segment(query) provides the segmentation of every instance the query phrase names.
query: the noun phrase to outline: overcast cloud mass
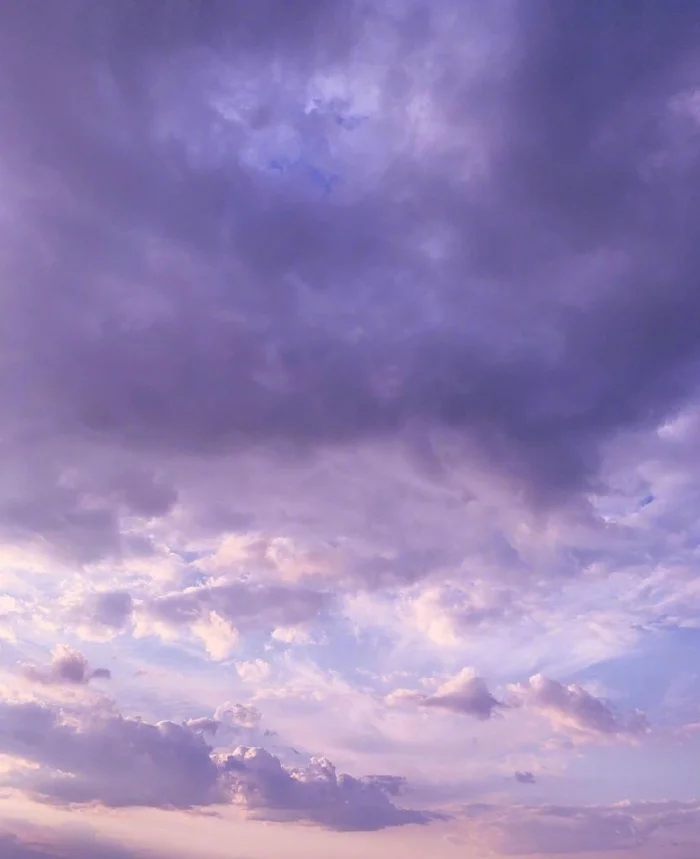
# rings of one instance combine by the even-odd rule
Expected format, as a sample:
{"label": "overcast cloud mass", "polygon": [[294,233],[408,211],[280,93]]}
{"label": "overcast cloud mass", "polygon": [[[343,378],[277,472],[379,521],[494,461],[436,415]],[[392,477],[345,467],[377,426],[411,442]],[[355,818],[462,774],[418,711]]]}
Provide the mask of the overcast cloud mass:
{"label": "overcast cloud mass", "polygon": [[11,859],[214,859],[563,856],[696,859],[700,852],[700,577],[700,465],[700,6],[690,0],[432,0],[0,0],[0,792],[0,854]]}

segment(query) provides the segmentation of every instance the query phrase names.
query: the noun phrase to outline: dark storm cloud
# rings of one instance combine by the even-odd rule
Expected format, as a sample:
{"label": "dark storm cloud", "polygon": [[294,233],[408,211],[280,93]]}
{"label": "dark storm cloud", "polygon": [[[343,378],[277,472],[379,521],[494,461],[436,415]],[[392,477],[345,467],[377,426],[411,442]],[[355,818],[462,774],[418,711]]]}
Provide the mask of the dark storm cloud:
{"label": "dark storm cloud", "polygon": [[[485,26],[474,27],[466,5],[442,2],[392,18],[387,10],[348,3],[281,3],[174,3],[147,10],[141,3],[15,3],[2,4],[2,77],[0,107],[3,201],[2,387],[5,399],[2,434],[7,456],[25,462],[44,450],[48,482],[61,486],[43,502],[0,498],[0,514],[15,535],[27,530],[78,543],[96,528],[112,552],[120,548],[112,507],[78,504],[56,473],[65,446],[100,442],[117,449],[147,449],[163,455],[202,454],[265,445],[299,450],[400,434],[407,426],[456,430],[487,467],[511,479],[542,505],[595,484],[600,444],[618,430],[657,421],[694,392],[700,341],[696,238],[698,164],[695,115],[674,107],[697,86],[697,4],[546,2],[496,5]],[[402,133],[412,94],[411,68],[427,52],[436,63],[434,76],[424,82],[442,136],[457,141],[447,155],[422,145],[396,152],[361,194],[320,198],[251,167],[241,155],[244,139],[211,103],[223,67],[237,82],[245,69],[256,81],[246,131],[312,120],[289,112],[288,99],[303,101],[311,73],[338,73],[358,50],[385,41],[384,98],[372,155]],[[486,45],[508,43],[475,78],[437,25],[454,11],[454,37]],[[174,504],[175,491],[164,485],[121,498],[125,514],[156,515]],[[463,180],[464,134],[483,143],[486,165]],[[439,227],[449,239],[437,257],[425,252],[425,239]],[[66,519],[49,513],[55,499],[71,511],[67,538],[53,533]],[[358,162],[346,163],[345,184],[352,188]]]}

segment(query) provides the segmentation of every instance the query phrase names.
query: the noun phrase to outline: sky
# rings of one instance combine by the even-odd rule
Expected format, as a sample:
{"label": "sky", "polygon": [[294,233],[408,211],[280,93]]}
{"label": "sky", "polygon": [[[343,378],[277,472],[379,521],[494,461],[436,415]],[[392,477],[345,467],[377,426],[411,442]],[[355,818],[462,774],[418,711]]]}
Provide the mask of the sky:
{"label": "sky", "polygon": [[700,250],[700,4],[691,0],[151,0],[0,0],[0,855],[5,859],[460,859],[697,859],[700,854]]}

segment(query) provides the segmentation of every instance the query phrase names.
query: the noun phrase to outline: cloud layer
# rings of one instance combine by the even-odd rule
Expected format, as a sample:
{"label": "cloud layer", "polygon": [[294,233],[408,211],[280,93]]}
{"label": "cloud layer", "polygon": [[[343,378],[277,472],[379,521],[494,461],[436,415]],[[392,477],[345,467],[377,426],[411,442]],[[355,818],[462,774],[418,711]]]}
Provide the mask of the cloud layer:
{"label": "cloud layer", "polygon": [[[387,829],[372,844],[412,831],[454,835],[473,817],[473,853],[646,853],[674,826],[695,826],[693,760],[700,721],[697,548],[700,346],[697,225],[700,221],[700,7],[684,1],[591,4],[582,0],[361,2],[357,0],[175,0],[155,5],[129,0],[5,0],[0,5],[0,777],[5,785],[47,805],[173,814],[205,809],[334,831]],[[7,832],[0,847],[25,859],[64,852]]]}

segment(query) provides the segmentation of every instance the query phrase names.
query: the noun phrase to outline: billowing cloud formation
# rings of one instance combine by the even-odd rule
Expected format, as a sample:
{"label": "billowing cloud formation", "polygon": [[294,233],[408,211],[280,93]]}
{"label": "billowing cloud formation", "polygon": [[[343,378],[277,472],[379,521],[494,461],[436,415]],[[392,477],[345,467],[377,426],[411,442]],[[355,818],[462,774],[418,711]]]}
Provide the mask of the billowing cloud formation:
{"label": "billowing cloud formation", "polygon": [[72,685],[76,686],[85,685],[92,679],[110,679],[111,673],[109,669],[103,668],[92,669],[84,655],[66,645],[59,645],[54,649],[50,666],[44,669],[26,665],[23,669],[24,676],[33,681],[45,685]]}
{"label": "billowing cloud formation", "polygon": [[56,803],[98,803],[111,807],[138,806],[179,809],[233,802],[261,817],[311,821],[336,829],[372,829],[429,821],[429,814],[399,808],[388,798],[397,795],[400,781],[394,777],[372,776],[361,780],[339,773],[326,758],[313,759],[307,767],[285,768],[277,757],[261,747],[238,747],[229,752],[214,752],[204,737],[215,734],[217,725],[235,720],[238,726],[251,727],[260,719],[256,710],[238,705],[224,707],[214,719],[201,719],[182,724],[166,721],[154,725],[142,720],[95,712],[69,716],[44,704],[0,702],[0,754],[38,765],[32,769],[19,768],[9,776],[11,783],[46,801]]}
{"label": "billowing cloud formation", "polygon": [[473,669],[465,668],[457,675],[441,684],[435,693],[429,694],[407,690],[398,690],[389,696],[390,703],[398,703],[402,701],[413,702],[422,707],[443,710],[458,714],[471,716],[479,720],[489,720],[495,712],[504,707],[504,703],[495,698],[489,690],[485,680],[477,675]]}
{"label": "billowing cloud formation", "polygon": [[89,716],[78,722],[55,709],[35,703],[14,703],[5,701],[0,704],[0,748],[4,754],[32,761],[40,766],[19,777],[21,786],[50,801],[72,803],[98,802],[108,806],[147,806],[184,808],[224,800],[217,779],[217,769],[209,755],[210,750],[201,735],[186,727],[169,722],[150,724],[144,721],[109,715]]}
{"label": "billowing cloud formation", "polygon": [[625,715],[616,714],[608,704],[576,684],[565,685],[541,675],[534,675],[526,683],[513,686],[512,690],[516,697],[527,706],[539,711],[548,718],[555,729],[581,737],[606,737],[625,736],[634,737],[644,734],[649,728],[644,714],[638,711]]}
{"label": "billowing cloud formation", "polygon": [[282,584],[259,584],[241,581],[194,586],[137,601],[127,591],[114,591],[89,594],[80,605],[70,607],[68,614],[77,625],[106,636],[133,629],[137,635],[164,635],[171,638],[181,632],[193,634],[202,641],[213,659],[226,658],[237,647],[240,631],[259,630],[292,629],[314,620],[332,605],[333,599],[330,593],[300,586],[294,587]]}
{"label": "billowing cloud formation", "polygon": [[309,820],[334,829],[349,830],[359,829],[370,830],[411,823],[427,823],[434,815],[394,807],[389,797],[398,793],[397,780],[392,777],[372,777],[357,779],[345,774],[338,774],[332,763],[325,758],[313,758],[307,767],[286,769],[276,757],[260,747],[238,747],[230,754],[221,757],[220,765],[226,774],[225,782],[234,800],[264,818],[287,820]]}
{"label": "billowing cloud formation", "polygon": [[216,709],[215,714],[215,719],[229,726],[251,728],[257,727],[262,719],[262,715],[256,707],[243,705],[238,703],[232,704],[227,702]]}
{"label": "billowing cloud formation", "polygon": [[[13,665],[51,637],[112,640],[121,665],[175,672],[183,720],[243,686],[279,710],[281,736],[298,719],[306,749],[316,743],[314,713],[336,758],[392,760],[420,722],[422,753],[411,758],[445,778],[457,745],[449,730],[478,735],[469,773],[460,778],[490,779],[496,758],[506,775],[542,766],[569,777],[559,739],[539,750],[529,732],[548,728],[577,742],[640,738],[647,730],[641,713],[619,714],[608,701],[537,674],[502,701],[476,672],[465,671],[440,686],[439,679],[474,664],[499,688],[540,671],[548,677],[590,676],[663,724],[673,721],[674,706],[697,722],[692,684],[637,681],[614,662],[642,640],[681,639],[697,624],[698,291],[700,7],[684,1],[592,4],[584,0],[6,0],[0,4],[0,634]],[[6,754],[29,760],[20,777],[36,795],[52,800],[185,807],[235,799],[254,812],[351,828],[407,821],[392,798],[393,779],[345,780],[322,762],[295,771],[275,762],[252,735],[260,733],[253,709],[217,714],[217,718],[159,723],[5,702],[0,708]],[[53,666],[29,673],[64,698],[83,698],[90,667],[73,654],[58,656]],[[644,769],[655,752],[616,775],[641,792],[662,789]],[[595,825],[625,836],[579,841],[624,846],[634,835],[616,811]],[[168,693],[139,687],[149,709],[171,714]],[[388,690],[424,679],[389,699],[413,706],[379,713]],[[213,756],[212,742],[236,736],[225,767]]]}
{"label": "billowing cloud formation", "polygon": [[[3,173],[3,300],[4,389],[12,398],[1,419],[8,476],[0,507],[4,535],[18,541],[40,540],[82,560],[133,549],[121,526],[130,516],[158,517],[181,503],[184,475],[198,456],[266,447],[282,456],[426,429],[459,433],[462,454],[479,468],[519,486],[540,506],[597,486],[601,444],[617,432],[660,420],[693,392],[700,336],[690,323],[699,307],[693,280],[696,242],[678,223],[694,223],[697,203],[691,192],[698,169],[693,111],[693,63],[699,15],[690,4],[675,4],[673,14],[641,14],[634,5],[598,17],[585,3],[500,5],[483,21],[471,5],[406,6],[308,3],[294,20],[281,0],[269,0],[259,15],[221,4],[176,3],[154,13],[138,4],[73,2],[42,9],[40,27],[24,3],[8,2],[3,18],[4,94],[0,118]],[[659,117],[656,133],[641,132],[641,116]],[[170,472],[173,458],[188,457],[185,471]],[[146,470],[138,457],[144,450],[154,459]],[[373,69],[368,82],[356,69]]]}
{"label": "billowing cloud formation", "polygon": [[211,656],[216,659],[225,658],[237,646],[239,630],[262,629],[273,629],[280,626],[292,627],[315,619],[332,602],[329,594],[302,587],[290,587],[282,585],[252,585],[243,581],[228,584],[194,587],[146,601],[135,608],[136,632],[146,633],[168,631],[189,630],[201,639]]}

